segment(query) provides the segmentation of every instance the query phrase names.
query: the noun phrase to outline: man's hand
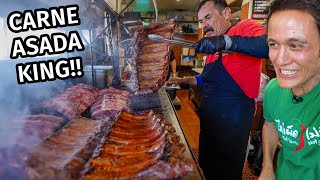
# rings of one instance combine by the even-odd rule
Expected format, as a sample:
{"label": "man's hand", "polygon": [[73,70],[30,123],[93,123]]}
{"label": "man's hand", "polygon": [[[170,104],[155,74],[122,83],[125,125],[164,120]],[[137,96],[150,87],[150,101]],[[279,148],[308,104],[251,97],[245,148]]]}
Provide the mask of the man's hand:
{"label": "man's hand", "polygon": [[170,77],[166,83],[167,86],[172,86],[170,85],[175,84],[179,85],[183,83],[183,78],[177,77]]}
{"label": "man's hand", "polygon": [[276,150],[278,145],[277,145],[280,139],[278,134],[274,123],[272,122],[268,122],[267,119],[264,123],[263,127],[262,136],[263,157],[262,170],[260,175],[259,180],[275,180],[273,162]]}
{"label": "man's hand", "polygon": [[220,51],[225,49],[226,45],[226,42],[224,36],[214,36],[210,37],[205,37],[200,40],[196,43],[194,47],[197,54],[198,53],[211,54],[215,54],[216,52],[220,52]]}
{"label": "man's hand", "polygon": [[259,180],[275,180],[275,175],[273,169],[269,168],[263,168],[258,179]]}
{"label": "man's hand", "polygon": [[182,78],[178,77],[170,77],[166,83],[167,86],[171,86],[173,84],[181,85],[182,84],[188,84],[194,86],[198,85],[197,84],[197,80],[195,76],[191,76]]}

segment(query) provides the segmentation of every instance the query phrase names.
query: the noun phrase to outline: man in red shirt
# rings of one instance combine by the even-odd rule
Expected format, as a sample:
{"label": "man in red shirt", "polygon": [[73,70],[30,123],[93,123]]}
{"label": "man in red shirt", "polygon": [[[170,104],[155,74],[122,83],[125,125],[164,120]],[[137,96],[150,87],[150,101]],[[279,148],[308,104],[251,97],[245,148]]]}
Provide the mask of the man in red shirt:
{"label": "man in red shirt", "polygon": [[[258,96],[259,90],[261,69],[261,57],[268,57],[268,46],[266,42],[267,37],[265,27],[254,20],[243,20],[233,27],[230,22],[231,10],[224,0],[204,0],[199,3],[198,10],[198,18],[204,30],[206,36],[196,43],[195,47],[196,53],[208,53],[203,73],[197,76],[182,78],[170,78],[167,83],[188,84],[196,86],[201,86],[202,92],[200,111],[199,163],[207,180],[219,177],[219,175],[224,174],[223,179],[241,180],[243,167],[245,161],[246,149],[252,121],[254,117],[255,105],[254,99]],[[230,54],[224,53],[226,50],[234,52]]]}

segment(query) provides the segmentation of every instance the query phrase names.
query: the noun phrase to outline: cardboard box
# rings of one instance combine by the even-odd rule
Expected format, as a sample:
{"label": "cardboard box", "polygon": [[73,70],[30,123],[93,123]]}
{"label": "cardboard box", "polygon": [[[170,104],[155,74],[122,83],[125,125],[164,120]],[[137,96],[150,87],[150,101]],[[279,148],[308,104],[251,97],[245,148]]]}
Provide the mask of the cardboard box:
{"label": "cardboard box", "polygon": [[189,48],[182,48],[182,55],[184,56],[188,56],[189,54]]}

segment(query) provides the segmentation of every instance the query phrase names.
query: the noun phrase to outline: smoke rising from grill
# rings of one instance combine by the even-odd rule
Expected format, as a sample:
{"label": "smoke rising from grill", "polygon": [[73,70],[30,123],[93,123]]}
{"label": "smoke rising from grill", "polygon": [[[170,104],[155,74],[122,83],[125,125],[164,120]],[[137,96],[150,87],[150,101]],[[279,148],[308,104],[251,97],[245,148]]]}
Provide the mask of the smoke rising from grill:
{"label": "smoke rising from grill", "polygon": [[[56,81],[22,85],[18,85],[16,81],[16,75],[15,68],[16,60],[13,61],[4,61],[0,62],[0,78],[1,82],[0,89],[0,118],[1,116],[0,125],[0,170],[4,172],[2,176],[0,171],[0,179],[20,179],[24,177],[23,166],[27,156],[26,155],[30,149],[40,142],[43,137],[40,133],[43,129],[41,127],[34,127],[35,124],[31,123],[27,124],[28,120],[22,118],[32,113],[32,108],[37,108],[37,104],[44,100],[49,98],[64,90],[64,89],[70,85],[68,81]],[[35,130],[38,128],[39,131]]]}
{"label": "smoke rising from grill", "polygon": [[14,131],[1,131],[0,138],[0,147],[4,147],[11,144],[14,144],[16,140],[15,138],[21,134],[21,130],[24,123],[14,124],[11,122],[14,117],[19,116],[31,114],[31,108],[36,108],[38,103],[43,100],[49,98],[53,96],[58,92],[64,90],[68,83],[67,81],[56,81],[44,83],[28,84],[21,86],[16,83],[16,75],[14,70],[15,62],[9,61],[0,62],[0,77],[1,81],[0,92],[0,114],[1,118],[0,125],[2,130],[14,128]]}
{"label": "smoke rising from grill", "polygon": [[[104,16],[103,12],[92,8],[92,1],[86,1],[72,0],[68,1],[62,0],[55,1],[39,0],[26,1],[24,0],[12,0],[8,1],[0,0],[1,5],[0,8],[0,37],[2,41],[0,43],[0,79],[1,83],[0,88],[0,172],[0,179],[20,179],[24,177],[22,170],[28,147],[33,145],[40,139],[41,134],[36,132],[27,132],[32,134],[30,137],[24,136],[25,131],[24,127],[29,119],[20,119],[23,116],[34,114],[34,109],[37,109],[39,103],[56,95],[72,85],[79,82],[83,82],[84,79],[57,80],[48,82],[44,82],[20,85],[17,83],[16,64],[44,60],[56,60],[60,58],[69,58],[75,55],[66,53],[51,57],[45,56],[29,59],[24,59],[10,60],[9,56],[13,37],[19,36],[23,38],[30,35],[51,34],[51,33],[60,32],[91,30],[95,28],[93,24],[102,23],[97,21],[98,16]],[[47,30],[31,31],[20,33],[11,33],[6,24],[7,17],[11,12],[16,11],[32,10],[40,8],[46,8],[63,6],[73,4],[79,4],[79,14],[81,21],[81,25],[77,26]],[[75,52],[77,57],[82,55]]]}

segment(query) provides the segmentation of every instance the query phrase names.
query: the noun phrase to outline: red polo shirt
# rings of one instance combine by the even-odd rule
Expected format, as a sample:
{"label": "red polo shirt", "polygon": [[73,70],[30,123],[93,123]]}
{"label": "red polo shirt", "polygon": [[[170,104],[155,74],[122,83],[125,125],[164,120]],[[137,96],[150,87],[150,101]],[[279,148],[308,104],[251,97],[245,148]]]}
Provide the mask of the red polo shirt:
{"label": "red polo shirt", "polygon": [[[257,58],[241,53],[235,52],[232,54],[223,54],[222,62],[227,71],[244,92],[249,98],[254,98],[258,97],[260,84],[261,66],[261,58]],[[248,37],[259,36],[267,33],[264,26],[254,20],[249,19],[240,22],[235,26],[231,27],[227,33],[230,36],[234,36],[239,35],[244,37]],[[218,59],[218,53],[214,54],[208,55],[206,60],[206,64],[212,63]]]}

